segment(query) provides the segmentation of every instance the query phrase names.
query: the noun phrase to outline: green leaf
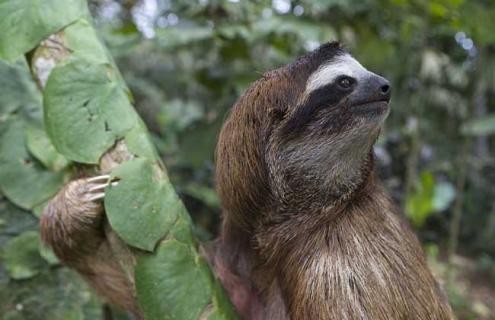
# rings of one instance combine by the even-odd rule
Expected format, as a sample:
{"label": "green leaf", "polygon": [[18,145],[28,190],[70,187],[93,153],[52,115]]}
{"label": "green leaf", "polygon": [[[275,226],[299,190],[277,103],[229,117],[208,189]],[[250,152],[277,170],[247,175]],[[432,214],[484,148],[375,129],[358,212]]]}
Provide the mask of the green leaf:
{"label": "green leaf", "polygon": [[35,217],[40,218],[43,211],[48,203],[50,199],[48,199],[38,204],[32,208],[31,212]]}
{"label": "green leaf", "polygon": [[454,199],[455,195],[455,188],[448,182],[435,183],[435,178],[431,172],[422,172],[420,181],[417,184],[413,193],[407,196],[405,208],[406,214],[416,227],[421,227],[432,213],[446,210],[450,205]]}
{"label": "green leaf", "polygon": [[71,53],[72,57],[82,59],[97,64],[110,64],[114,61],[107,51],[106,47],[103,45],[91,23],[84,19],[81,19],[69,26],[64,31],[64,37],[67,47]]}
{"label": "green leaf", "polygon": [[55,173],[46,170],[34,159],[30,157],[25,145],[25,126],[22,120],[17,117],[12,117],[7,121],[0,125],[0,189],[8,199],[17,205],[26,209],[30,209],[48,199],[60,189],[63,183],[63,172]]}
{"label": "green leaf", "polygon": [[128,90],[120,80],[120,76],[111,65],[90,63],[80,60],[74,60],[65,65],[55,68],[47,81],[44,97],[45,123],[47,132],[56,149],[70,160],[85,163],[98,163],[99,159],[104,152],[114,144],[116,140],[123,137],[136,123],[136,114],[129,101]]}
{"label": "green leaf", "polygon": [[212,287],[212,276],[205,260],[197,255],[190,246],[175,240],[168,240],[161,243],[154,255],[144,255],[138,258],[138,262],[135,271],[136,287],[139,303],[147,319],[170,319],[197,320],[211,301]]}
{"label": "green leaf", "polygon": [[22,107],[28,107],[41,104],[41,97],[32,80],[26,63],[23,59],[14,64],[10,65],[0,60],[0,118],[4,117],[8,114]]}
{"label": "green leaf", "polygon": [[153,143],[146,128],[146,126],[140,118],[138,118],[137,125],[129,131],[125,137],[125,142],[129,150],[134,154],[138,156],[145,157],[151,159],[158,159],[159,157],[157,153]]}
{"label": "green leaf", "polygon": [[206,261],[197,253],[196,242],[193,237],[191,230],[192,221],[184,209],[180,214],[166,239],[161,242],[154,253],[139,256],[135,271],[136,287],[140,304],[147,319],[198,319],[199,314],[208,315],[208,319],[222,319],[227,320],[238,319],[235,310],[221,285],[213,276]]}
{"label": "green leaf", "polygon": [[33,231],[28,231],[9,241],[5,246],[3,254],[3,257],[7,271],[12,279],[25,279],[30,278],[38,274],[41,268],[45,263],[39,254],[38,249],[40,240],[37,232]]}
{"label": "green leaf", "polygon": [[491,114],[483,117],[483,118],[474,119],[465,123],[462,128],[462,133],[466,135],[475,135],[473,136],[482,135],[487,135],[495,133],[495,114]]}
{"label": "green leaf", "polygon": [[132,246],[152,252],[158,241],[168,233],[172,225],[176,222],[178,215],[184,208],[182,203],[176,194],[173,187],[168,180],[153,161],[145,159],[135,159],[121,165],[112,172],[112,177],[120,180],[117,186],[109,186],[106,191],[105,206],[107,216],[112,227],[122,239]]}
{"label": "green leaf", "polygon": [[422,226],[428,217],[433,211],[433,197],[434,193],[435,181],[433,175],[429,172],[422,172],[420,180],[416,186],[415,191],[411,194],[407,196],[405,208],[406,215],[407,215],[415,226],[418,227]]}
{"label": "green leaf", "polygon": [[33,48],[42,40],[83,16],[88,15],[86,1],[82,0],[0,0],[0,57],[9,61],[13,61],[20,56]]}
{"label": "green leaf", "polygon": [[50,169],[54,171],[59,171],[65,168],[69,163],[69,162],[64,156],[57,152],[46,134],[44,130],[33,126],[29,126],[26,131],[26,141],[29,152],[45,166]]}
{"label": "green leaf", "polygon": [[432,2],[433,3],[429,3],[429,11],[431,15],[432,16],[438,18],[443,18],[447,15],[449,11],[447,7],[440,3]]}
{"label": "green leaf", "polygon": [[52,265],[56,265],[60,263],[58,259],[51,248],[45,245],[40,241],[39,246],[39,252],[40,256],[49,264]]}

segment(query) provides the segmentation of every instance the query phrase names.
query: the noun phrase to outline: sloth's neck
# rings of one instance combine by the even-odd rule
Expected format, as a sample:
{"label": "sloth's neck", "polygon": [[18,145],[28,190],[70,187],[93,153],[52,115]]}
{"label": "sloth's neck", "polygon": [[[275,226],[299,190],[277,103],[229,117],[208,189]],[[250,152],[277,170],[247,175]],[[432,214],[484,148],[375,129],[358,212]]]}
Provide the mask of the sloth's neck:
{"label": "sloth's neck", "polygon": [[[335,207],[336,203],[347,201],[363,191],[372,179],[371,175],[373,168],[374,158],[371,146],[373,140],[358,139],[349,141],[343,145],[336,145],[335,140],[330,143],[323,143],[311,153],[316,155],[307,158],[297,154],[288,154],[284,157],[288,160],[283,166],[277,165],[280,160],[269,159],[269,172],[271,176],[273,197],[274,202],[273,207],[277,214],[262,218],[266,220],[277,219],[291,215],[318,214],[326,207]],[[267,224],[273,224],[273,221],[262,221]]]}
{"label": "sloth's neck", "polygon": [[427,267],[421,247],[415,236],[409,229],[393,212],[393,207],[384,191],[370,179],[369,184],[351,201],[345,204],[324,209],[320,212],[301,213],[297,216],[258,230],[255,237],[236,247],[236,262],[224,261],[230,273],[236,275],[245,288],[244,294],[252,301],[246,309],[264,309],[249,319],[289,319],[293,319],[450,319],[450,311],[433,277]]}

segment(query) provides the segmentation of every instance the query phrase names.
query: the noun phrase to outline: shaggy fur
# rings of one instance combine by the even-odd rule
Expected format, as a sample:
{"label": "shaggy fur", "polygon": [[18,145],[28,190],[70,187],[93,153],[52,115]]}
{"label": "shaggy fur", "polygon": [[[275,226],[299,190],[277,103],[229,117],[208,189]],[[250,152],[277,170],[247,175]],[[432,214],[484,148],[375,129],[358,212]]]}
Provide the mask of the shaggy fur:
{"label": "shaggy fur", "polygon": [[[348,56],[336,43],[328,44],[287,66],[269,73],[251,86],[234,107],[220,135],[217,151],[216,181],[224,210],[224,230],[222,238],[218,242],[215,263],[223,272],[224,284],[235,278],[235,286],[225,286],[234,297],[239,283],[243,283],[244,296],[249,296],[253,304],[234,300],[245,319],[452,319],[452,314],[444,295],[427,267],[421,246],[409,227],[397,217],[392,203],[373,174],[372,147],[388,111],[380,104],[361,105],[360,100],[368,93],[373,101],[372,82],[385,80],[371,73],[354,78],[356,85],[351,91],[339,90],[334,82],[315,85],[313,74],[321,74],[321,69],[342,70],[341,61]],[[333,61],[340,65],[332,69]]]}
{"label": "shaggy fur", "polygon": [[119,252],[115,250],[116,235],[110,230],[105,230],[103,207],[101,203],[87,200],[87,184],[83,178],[71,182],[52,199],[45,209],[41,217],[40,224],[42,240],[52,248],[57,257],[68,266],[79,272],[98,293],[105,297],[108,302],[132,313],[137,316],[141,315],[134,296],[133,283],[129,278],[116,256]]}

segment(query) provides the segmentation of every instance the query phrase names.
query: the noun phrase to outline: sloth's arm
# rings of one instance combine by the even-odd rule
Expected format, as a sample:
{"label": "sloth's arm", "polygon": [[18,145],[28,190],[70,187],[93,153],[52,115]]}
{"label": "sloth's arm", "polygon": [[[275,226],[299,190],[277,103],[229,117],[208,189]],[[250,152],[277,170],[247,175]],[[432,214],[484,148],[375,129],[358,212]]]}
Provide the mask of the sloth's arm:
{"label": "sloth's arm", "polygon": [[108,302],[132,313],[139,317],[139,312],[135,298],[133,280],[124,269],[118,259],[122,257],[120,253],[116,253],[114,249],[115,237],[112,232],[105,228],[105,220],[103,206],[99,200],[104,197],[104,189],[108,184],[108,176],[102,176],[93,178],[76,180],[67,184],[47,205],[41,217],[40,223],[42,240],[51,247],[58,258],[66,265],[74,269],[82,275],[99,294],[106,298]]}

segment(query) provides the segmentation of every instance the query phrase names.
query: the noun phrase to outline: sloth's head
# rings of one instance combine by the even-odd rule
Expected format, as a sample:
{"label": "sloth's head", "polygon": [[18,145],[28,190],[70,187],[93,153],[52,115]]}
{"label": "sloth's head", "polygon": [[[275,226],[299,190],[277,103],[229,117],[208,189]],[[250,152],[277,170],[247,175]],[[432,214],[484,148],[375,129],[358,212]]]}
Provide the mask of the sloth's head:
{"label": "sloth's head", "polygon": [[348,197],[363,185],[370,173],[372,165],[372,146],[389,111],[390,85],[386,79],[369,71],[336,43],[328,43],[284,67],[267,73],[252,85],[236,103],[220,134],[217,150],[217,186],[224,208],[232,218],[242,226],[250,227],[258,221],[257,217],[267,211],[272,211],[273,206],[283,207],[285,211],[318,208],[326,205],[330,202]]}

